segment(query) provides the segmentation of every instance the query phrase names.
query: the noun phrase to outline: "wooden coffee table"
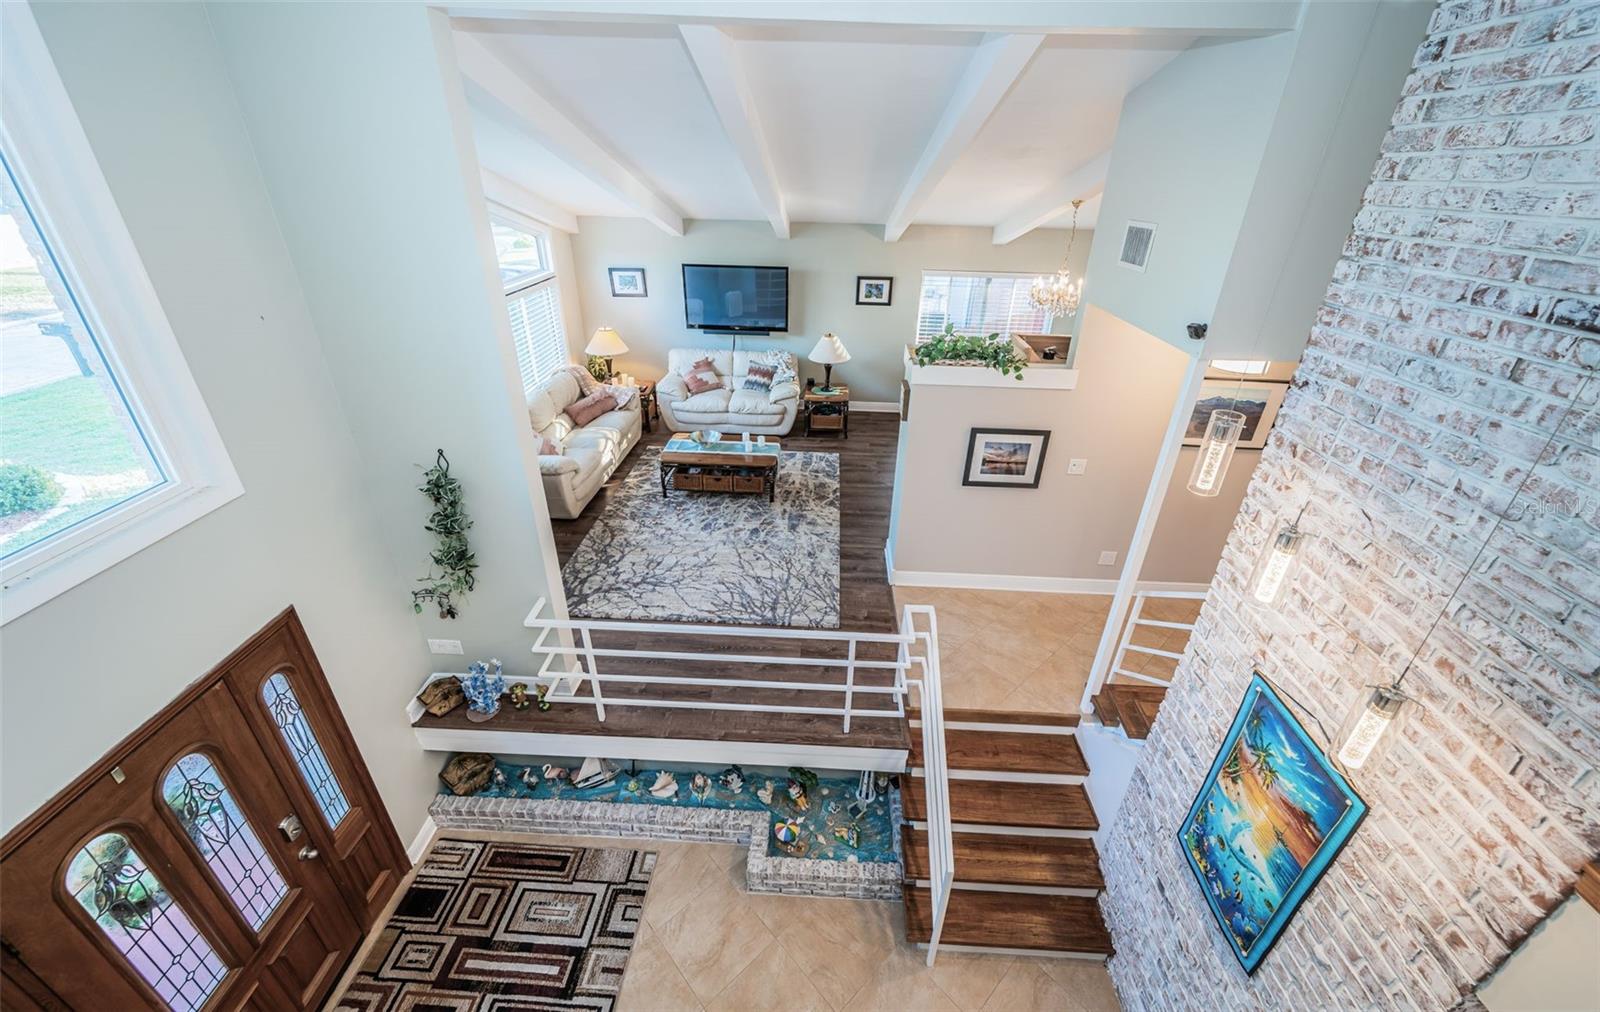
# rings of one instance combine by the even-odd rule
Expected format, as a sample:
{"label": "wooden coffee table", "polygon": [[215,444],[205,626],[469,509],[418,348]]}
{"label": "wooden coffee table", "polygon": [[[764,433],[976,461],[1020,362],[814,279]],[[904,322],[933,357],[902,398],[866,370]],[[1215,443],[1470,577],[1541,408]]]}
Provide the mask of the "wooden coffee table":
{"label": "wooden coffee table", "polygon": [[675,433],[660,453],[660,479],[663,498],[668,498],[669,487],[687,491],[704,491],[737,494],[766,494],[770,502],[774,500],[781,448],[777,439],[766,438],[764,442],[746,444],[736,437],[707,444],[697,443],[686,433]]}

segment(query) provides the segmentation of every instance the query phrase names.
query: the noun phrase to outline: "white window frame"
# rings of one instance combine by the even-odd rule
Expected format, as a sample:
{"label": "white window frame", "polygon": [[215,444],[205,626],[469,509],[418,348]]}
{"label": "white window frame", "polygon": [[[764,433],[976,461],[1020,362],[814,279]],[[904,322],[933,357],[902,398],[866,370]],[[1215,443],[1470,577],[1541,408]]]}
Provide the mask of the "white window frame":
{"label": "white window frame", "polygon": [[122,384],[122,392],[168,480],[95,517],[44,539],[0,564],[0,626],[7,623],[98,574],[241,495],[243,488],[96,160],[27,3],[0,3],[0,139],[23,195],[109,365]]}
{"label": "white window frame", "polygon": [[[503,297],[507,301],[524,297],[532,288],[550,285],[555,303],[556,318],[561,331],[561,345],[567,350],[563,364],[571,364],[570,339],[567,329],[556,267],[549,240],[550,227],[511,207],[493,200],[487,200],[490,223],[498,223],[533,236],[540,244],[543,262],[547,265],[546,271],[522,275],[503,285]],[[556,364],[535,382],[541,382],[561,366]],[[524,396],[528,395],[529,389],[524,385]],[[515,327],[512,339],[515,343]],[[498,255],[495,262],[498,269]],[[519,367],[519,386],[521,380]]]}
{"label": "white window frame", "polygon": [[[925,268],[919,273],[918,302],[918,314],[914,321],[913,344],[920,344],[932,339],[920,335],[922,287],[928,274],[952,277],[1001,278],[1032,282],[1039,275],[1013,271],[956,270],[932,268]],[[1052,315],[1046,312],[1043,318],[1042,332],[1049,333],[1054,323]],[[1005,339],[1009,339],[1009,335],[1001,335]],[[973,335],[983,337],[988,335]]]}

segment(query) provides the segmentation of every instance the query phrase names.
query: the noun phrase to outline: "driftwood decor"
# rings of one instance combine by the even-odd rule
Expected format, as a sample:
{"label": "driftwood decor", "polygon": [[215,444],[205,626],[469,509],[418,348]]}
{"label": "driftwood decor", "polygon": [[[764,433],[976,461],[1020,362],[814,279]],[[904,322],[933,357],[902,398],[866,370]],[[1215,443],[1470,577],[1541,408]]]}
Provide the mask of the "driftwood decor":
{"label": "driftwood decor", "polygon": [[416,698],[424,707],[426,712],[434,716],[443,716],[465,702],[465,696],[458,677],[447,677],[428,683]]}
{"label": "driftwood decor", "polygon": [[491,780],[495,766],[493,756],[482,753],[462,753],[452,759],[440,773],[440,777],[456,796],[472,795],[483,789]]}

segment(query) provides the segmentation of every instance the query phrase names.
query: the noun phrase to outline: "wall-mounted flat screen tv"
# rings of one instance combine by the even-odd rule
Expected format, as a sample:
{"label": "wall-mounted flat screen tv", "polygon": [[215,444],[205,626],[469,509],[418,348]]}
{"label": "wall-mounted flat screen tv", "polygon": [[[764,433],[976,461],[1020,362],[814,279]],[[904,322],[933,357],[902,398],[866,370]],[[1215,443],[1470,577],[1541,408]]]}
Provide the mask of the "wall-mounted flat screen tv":
{"label": "wall-mounted flat screen tv", "polygon": [[682,264],[686,322],[688,328],[714,331],[753,332],[788,331],[788,268],[781,266],[747,266]]}

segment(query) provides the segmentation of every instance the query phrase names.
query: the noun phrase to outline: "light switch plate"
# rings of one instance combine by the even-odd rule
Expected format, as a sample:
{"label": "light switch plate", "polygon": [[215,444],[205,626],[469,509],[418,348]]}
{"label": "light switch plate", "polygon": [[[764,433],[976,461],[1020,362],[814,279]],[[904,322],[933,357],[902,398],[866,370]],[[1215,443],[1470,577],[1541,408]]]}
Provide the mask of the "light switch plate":
{"label": "light switch plate", "polygon": [[447,655],[463,655],[462,643],[458,640],[446,639],[433,639],[429,638],[428,644],[430,652],[434,654]]}
{"label": "light switch plate", "polygon": [[1102,551],[1099,556],[1098,565],[1105,566],[1111,566],[1116,564],[1117,553],[1113,551]]}
{"label": "light switch plate", "polygon": [[1073,475],[1080,475],[1086,473],[1087,460],[1082,458],[1074,458],[1069,461],[1067,473]]}

